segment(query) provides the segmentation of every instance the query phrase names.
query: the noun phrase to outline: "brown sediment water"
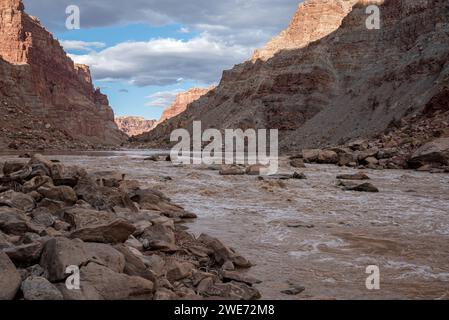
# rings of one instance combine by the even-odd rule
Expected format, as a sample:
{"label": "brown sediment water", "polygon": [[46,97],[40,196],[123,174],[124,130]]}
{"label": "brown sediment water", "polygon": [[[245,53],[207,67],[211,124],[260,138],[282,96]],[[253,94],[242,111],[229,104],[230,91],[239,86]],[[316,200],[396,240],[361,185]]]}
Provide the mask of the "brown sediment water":
{"label": "brown sediment water", "polygon": [[[325,165],[310,165],[302,170],[309,179],[281,181],[268,179],[261,181],[255,176],[220,176],[218,172],[205,166],[176,166],[169,162],[143,161],[144,157],[158,151],[125,151],[127,152],[53,154],[50,158],[61,160],[64,164],[85,166],[89,171],[113,170],[125,173],[129,179],[136,179],[145,185],[159,189],[171,197],[173,201],[198,215],[198,219],[187,226],[197,235],[204,233],[217,237],[253,262],[255,266],[246,272],[263,281],[257,287],[265,299],[449,299],[449,175],[399,170],[363,170],[373,179],[369,181],[380,189],[380,193],[361,193],[344,191],[336,185],[336,175],[344,173],[353,173],[357,170]],[[366,287],[366,267],[376,265],[380,270],[380,290],[369,291]],[[283,295],[281,291],[290,288],[292,284],[304,286],[306,291],[296,296]],[[281,162],[281,172],[292,173],[293,169],[284,158]],[[17,158],[12,155],[2,155],[0,161]]]}

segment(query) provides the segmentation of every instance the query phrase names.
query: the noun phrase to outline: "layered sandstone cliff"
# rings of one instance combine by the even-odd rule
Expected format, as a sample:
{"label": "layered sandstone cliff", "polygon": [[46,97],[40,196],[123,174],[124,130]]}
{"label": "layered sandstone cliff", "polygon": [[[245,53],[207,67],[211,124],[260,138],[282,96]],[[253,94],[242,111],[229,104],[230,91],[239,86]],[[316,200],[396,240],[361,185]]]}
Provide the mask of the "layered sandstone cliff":
{"label": "layered sandstone cliff", "polygon": [[158,123],[159,124],[180,114],[186,110],[188,105],[194,102],[206,94],[215,87],[210,87],[208,88],[193,88],[185,92],[180,93],[176,96],[175,100],[172,105],[165,109]]}
{"label": "layered sandstone cliff", "polygon": [[[0,99],[11,105],[16,105],[28,110],[32,117],[43,120],[52,127],[64,131],[73,139],[87,142],[91,144],[117,145],[125,140],[125,135],[119,131],[114,122],[114,115],[108,101],[107,97],[93,87],[88,66],[77,65],[68,57],[59,43],[40,23],[37,19],[25,13],[22,1],[18,0],[0,0],[0,57],[2,58],[0,70]],[[18,126],[21,118],[18,118]]]}
{"label": "layered sandstone cliff", "polygon": [[148,120],[143,117],[127,116],[117,117],[116,116],[115,121],[120,130],[126,134],[131,137],[145,133],[150,131],[154,128],[157,123],[157,120]]}
{"label": "layered sandstone cliff", "polygon": [[[356,138],[372,136],[384,131],[393,121],[419,114],[438,96],[446,92],[449,78],[449,2],[441,0],[418,1],[412,0],[397,1],[393,0],[373,1],[307,0],[300,8],[289,28],[280,37],[290,39],[274,49],[259,51],[256,56],[268,58],[244,63],[224,72],[218,87],[189,106],[185,112],[167,121],[148,134],[137,138],[141,143],[160,145],[168,142],[170,133],[174,129],[180,127],[191,129],[192,121],[201,119],[203,127],[226,128],[264,128],[280,130],[280,144],[286,150],[332,145]],[[381,15],[381,29],[368,30],[366,26],[366,6],[377,2]],[[297,48],[280,49],[290,43],[296,43]]]}

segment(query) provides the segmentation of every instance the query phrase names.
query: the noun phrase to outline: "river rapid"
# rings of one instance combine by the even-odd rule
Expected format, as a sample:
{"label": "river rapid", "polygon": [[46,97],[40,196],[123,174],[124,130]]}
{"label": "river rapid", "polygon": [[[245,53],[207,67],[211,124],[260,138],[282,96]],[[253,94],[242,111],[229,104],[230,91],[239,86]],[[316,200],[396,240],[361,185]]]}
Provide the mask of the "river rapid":
{"label": "river rapid", "polygon": [[[262,281],[257,287],[261,292],[264,299],[449,299],[449,175],[399,170],[363,170],[372,178],[371,183],[380,189],[380,193],[364,193],[343,191],[336,183],[338,174],[359,172],[355,170],[326,165],[308,165],[306,169],[297,170],[305,173],[308,180],[292,180],[260,179],[254,176],[220,176],[217,170],[204,166],[180,166],[164,161],[144,161],[145,157],[158,151],[124,151],[118,152],[52,153],[49,157],[70,165],[84,166],[88,171],[118,171],[126,174],[128,179],[139,180],[143,185],[161,190],[176,203],[197,214],[198,219],[188,224],[190,231],[196,235],[206,233],[218,238],[252,261],[255,266],[246,272]],[[366,289],[366,268],[371,265],[378,266],[380,271],[380,290]],[[296,296],[289,296],[280,292],[293,286],[304,286],[305,291]],[[282,159],[280,172],[293,173],[294,169],[289,166],[287,159]],[[0,161],[17,160],[15,154],[1,154]]]}

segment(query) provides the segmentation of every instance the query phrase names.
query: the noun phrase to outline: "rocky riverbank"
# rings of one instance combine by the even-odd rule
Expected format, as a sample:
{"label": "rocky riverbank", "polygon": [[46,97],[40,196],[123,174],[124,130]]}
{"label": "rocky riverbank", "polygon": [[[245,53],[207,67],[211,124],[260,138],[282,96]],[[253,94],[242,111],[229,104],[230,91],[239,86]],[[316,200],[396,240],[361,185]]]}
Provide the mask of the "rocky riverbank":
{"label": "rocky riverbank", "polygon": [[[225,299],[257,299],[261,295],[252,285],[260,281],[238,271],[252,267],[250,262],[217,239],[205,234],[196,237],[188,232],[184,222],[196,218],[196,215],[185,210],[156,189],[141,187],[138,181],[126,179],[125,175],[115,171],[101,171],[90,173],[78,166],[65,166],[61,163],[36,154],[29,160],[16,160],[3,163],[0,183],[0,299],[52,300],[107,299],[199,299],[219,297]],[[67,267],[79,267],[81,284],[80,290],[69,290],[65,284]]]}

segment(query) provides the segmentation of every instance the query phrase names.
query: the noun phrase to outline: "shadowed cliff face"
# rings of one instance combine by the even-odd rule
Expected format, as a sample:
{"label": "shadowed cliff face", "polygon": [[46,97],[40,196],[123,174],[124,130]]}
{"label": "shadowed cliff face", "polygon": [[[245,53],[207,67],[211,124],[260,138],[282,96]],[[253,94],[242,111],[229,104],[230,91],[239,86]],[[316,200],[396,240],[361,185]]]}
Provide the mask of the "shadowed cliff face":
{"label": "shadowed cliff face", "polygon": [[59,43],[40,23],[37,18],[27,15],[24,11],[24,6],[20,0],[0,0],[0,54],[2,58],[0,72],[0,80],[2,84],[0,88],[0,98],[11,105],[19,105],[29,109],[35,119],[43,119],[54,127],[66,131],[69,136],[78,140],[96,144],[117,145],[125,140],[125,135],[119,131],[114,122],[114,114],[109,105],[107,97],[93,87],[88,66],[77,65],[68,57]]}
{"label": "shadowed cliff face", "polygon": [[[289,40],[284,43],[295,43],[299,47],[281,51],[282,46],[275,46],[275,50],[261,50],[255,55],[271,58],[243,63],[224,73],[220,85],[214,90],[189,106],[185,112],[161,125],[149,134],[138,137],[141,143],[158,144],[167,142],[170,133],[173,129],[181,127],[190,128],[193,120],[202,120],[203,127],[228,128],[276,128],[280,130],[280,144],[285,149],[290,150],[334,144],[358,137],[369,137],[384,131],[393,120],[419,114],[432,99],[443,91],[449,76],[449,28],[448,24],[449,10],[447,1],[436,0],[424,1],[362,1],[356,5],[356,1],[322,0],[310,0],[301,5],[289,29],[283,32],[280,38]],[[367,30],[366,25],[366,5],[377,2],[381,12],[381,30]],[[318,26],[312,29],[308,26]]]}

